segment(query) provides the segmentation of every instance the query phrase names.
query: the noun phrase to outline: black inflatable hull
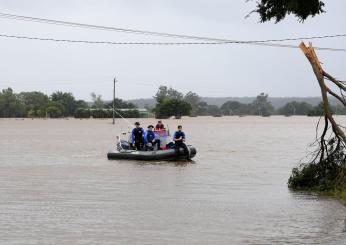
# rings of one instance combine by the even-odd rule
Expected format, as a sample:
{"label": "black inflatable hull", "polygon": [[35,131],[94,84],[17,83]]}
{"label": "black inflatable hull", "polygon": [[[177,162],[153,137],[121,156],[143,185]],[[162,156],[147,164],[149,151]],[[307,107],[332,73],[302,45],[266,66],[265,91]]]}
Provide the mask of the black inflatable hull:
{"label": "black inflatable hull", "polygon": [[107,153],[108,160],[109,159],[120,159],[125,160],[123,159],[132,160],[152,161],[173,160],[185,160],[192,159],[196,154],[196,149],[192,146],[188,146],[189,151],[189,155],[184,155],[184,153],[183,149],[179,149],[181,154],[177,155],[174,149],[163,150],[157,151],[136,151],[132,150],[116,151],[111,151]]}

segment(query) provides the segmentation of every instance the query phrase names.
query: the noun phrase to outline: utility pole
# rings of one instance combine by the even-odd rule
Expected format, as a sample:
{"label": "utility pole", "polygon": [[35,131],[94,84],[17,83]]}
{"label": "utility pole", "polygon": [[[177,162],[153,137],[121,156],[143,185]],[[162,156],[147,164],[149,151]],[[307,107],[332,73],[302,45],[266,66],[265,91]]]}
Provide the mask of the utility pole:
{"label": "utility pole", "polygon": [[114,78],[113,89],[113,124],[115,124],[115,84],[117,81],[116,82],[116,77]]}

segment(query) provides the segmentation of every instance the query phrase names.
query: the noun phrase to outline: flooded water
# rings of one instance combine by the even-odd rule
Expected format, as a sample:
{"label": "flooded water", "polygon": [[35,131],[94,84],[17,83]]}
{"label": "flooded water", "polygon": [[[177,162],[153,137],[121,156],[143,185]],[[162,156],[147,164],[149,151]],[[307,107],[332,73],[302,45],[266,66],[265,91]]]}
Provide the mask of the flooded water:
{"label": "flooded water", "polygon": [[[300,117],[272,117],[268,118],[248,117],[231,117],[215,118],[204,117],[165,121],[172,128],[182,123],[190,144],[196,146],[198,153],[193,163],[116,161],[108,161],[105,154],[118,132],[127,128],[126,122],[117,120],[114,127],[109,120],[0,120],[0,244],[212,244],[346,244],[345,226],[346,208],[333,198],[289,192],[287,182],[291,170],[306,153],[307,145],[314,139],[316,118]],[[140,120],[144,125],[155,123],[153,119]],[[340,119],[346,123],[346,118]]]}

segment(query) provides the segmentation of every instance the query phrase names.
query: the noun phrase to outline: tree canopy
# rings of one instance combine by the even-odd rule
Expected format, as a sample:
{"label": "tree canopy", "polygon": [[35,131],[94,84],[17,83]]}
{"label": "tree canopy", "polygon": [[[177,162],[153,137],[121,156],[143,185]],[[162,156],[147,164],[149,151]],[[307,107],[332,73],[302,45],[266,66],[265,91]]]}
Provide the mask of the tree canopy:
{"label": "tree canopy", "polygon": [[24,108],[19,99],[19,96],[13,92],[14,91],[10,88],[6,88],[8,89],[3,89],[0,93],[0,117],[19,117],[23,116],[24,110]]}
{"label": "tree canopy", "polygon": [[92,91],[91,96],[93,103],[93,108],[99,109],[103,109],[105,106],[104,102],[102,98],[102,95],[97,95],[93,92]]}
{"label": "tree canopy", "polygon": [[320,0],[259,0],[257,2],[256,9],[252,12],[257,12],[260,16],[260,22],[266,22],[274,19],[276,23],[282,21],[287,15],[292,14],[296,16],[300,22],[305,21],[309,16],[313,17],[320,14],[325,12],[324,8],[325,6],[324,2]]}
{"label": "tree canopy", "polygon": [[269,116],[274,112],[274,108],[268,100],[268,94],[262,93],[261,94],[257,96],[255,100],[253,101],[252,106],[254,110],[254,114],[258,113],[258,115],[263,116]]}
{"label": "tree canopy", "polygon": [[72,93],[68,92],[56,91],[58,92],[54,92],[51,96],[51,100],[54,102],[56,102],[55,105],[57,105],[57,103],[63,106],[63,115],[66,116],[73,116],[74,112],[76,109],[76,101]]}
{"label": "tree canopy", "polygon": [[194,116],[198,115],[197,113],[199,102],[200,104],[200,98],[198,94],[191,91],[189,91],[184,97],[184,101],[188,102],[188,104],[189,102],[192,108],[191,114]]}
{"label": "tree canopy", "polygon": [[183,99],[184,95],[180,92],[172,88],[168,88],[167,86],[160,86],[157,92],[154,97],[159,104],[165,100],[170,99],[176,99],[180,100]]}
{"label": "tree canopy", "polygon": [[168,118],[172,116],[176,118],[181,118],[182,116],[186,116],[190,115],[192,109],[191,104],[185,101],[177,99],[168,99],[161,103],[157,104],[156,108],[155,109],[155,114],[157,118]]}
{"label": "tree canopy", "polygon": [[288,103],[284,106],[280,108],[279,109],[279,113],[287,116],[296,115],[306,115],[312,110],[312,106],[309,104],[305,102],[298,102],[294,101]]}
{"label": "tree canopy", "polygon": [[[133,109],[137,108],[137,106],[130,102],[127,102],[121,99],[117,98],[115,98],[114,101],[114,105],[116,109]],[[111,107],[112,109],[113,103],[112,101],[107,104],[107,105],[110,109]]]}

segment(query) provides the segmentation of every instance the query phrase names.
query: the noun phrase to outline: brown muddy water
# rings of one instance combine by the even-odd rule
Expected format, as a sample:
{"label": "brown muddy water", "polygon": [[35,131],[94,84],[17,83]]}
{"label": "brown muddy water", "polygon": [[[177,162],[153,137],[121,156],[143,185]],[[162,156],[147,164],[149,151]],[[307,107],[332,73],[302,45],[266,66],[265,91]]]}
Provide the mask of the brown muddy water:
{"label": "brown muddy water", "polygon": [[[24,120],[6,119],[0,120],[0,244],[212,244],[346,244],[345,222],[346,208],[333,198],[290,192],[287,188],[287,181],[291,170],[306,153],[307,145],[314,139],[316,118],[300,117],[272,117],[268,118],[248,117],[229,117],[217,118],[204,117],[165,121],[171,128],[182,123],[190,143],[197,147],[198,154],[192,163],[160,162],[108,161],[105,154],[118,132],[127,128],[125,121],[117,120],[114,127],[109,120]],[[149,119],[142,119],[143,126],[156,121]],[[346,122],[346,118],[338,117],[341,121]]]}

